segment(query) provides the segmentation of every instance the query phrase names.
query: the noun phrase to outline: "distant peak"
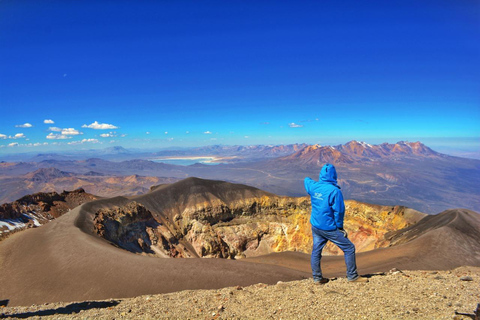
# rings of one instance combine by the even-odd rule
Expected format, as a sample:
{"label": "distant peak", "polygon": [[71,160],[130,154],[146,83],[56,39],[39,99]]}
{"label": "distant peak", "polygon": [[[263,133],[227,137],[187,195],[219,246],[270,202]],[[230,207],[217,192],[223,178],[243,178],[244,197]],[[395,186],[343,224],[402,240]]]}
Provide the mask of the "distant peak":
{"label": "distant peak", "polygon": [[320,144],[315,144],[313,145],[308,146],[306,147],[310,150],[316,150],[322,147]]}
{"label": "distant peak", "polygon": [[347,145],[358,144],[360,143],[356,140],[352,140],[346,143],[344,144]]}
{"label": "distant peak", "polygon": [[373,146],[367,143],[362,141],[353,140],[348,142],[344,145],[346,146],[350,146],[354,145],[361,146],[366,148],[370,148]]}

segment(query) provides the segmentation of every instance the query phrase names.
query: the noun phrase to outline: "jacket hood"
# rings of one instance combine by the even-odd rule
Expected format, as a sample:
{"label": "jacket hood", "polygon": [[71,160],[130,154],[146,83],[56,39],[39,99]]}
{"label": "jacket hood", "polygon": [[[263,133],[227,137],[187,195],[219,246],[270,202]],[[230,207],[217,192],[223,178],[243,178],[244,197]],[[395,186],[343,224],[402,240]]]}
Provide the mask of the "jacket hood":
{"label": "jacket hood", "polygon": [[327,163],[322,168],[320,173],[319,178],[320,181],[332,184],[339,188],[340,188],[337,183],[337,175],[335,167],[331,164]]}

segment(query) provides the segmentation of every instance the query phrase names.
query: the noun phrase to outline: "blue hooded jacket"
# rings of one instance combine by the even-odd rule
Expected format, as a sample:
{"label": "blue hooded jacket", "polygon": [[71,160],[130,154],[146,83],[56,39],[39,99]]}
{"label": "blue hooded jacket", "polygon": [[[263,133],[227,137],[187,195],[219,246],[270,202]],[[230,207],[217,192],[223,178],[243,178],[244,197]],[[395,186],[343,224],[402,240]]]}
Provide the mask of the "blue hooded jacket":
{"label": "blue hooded jacket", "polygon": [[337,229],[343,229],[343,223],[345,211],[345,208],[343,196],[337,183],[337,175],[335,167],[332,165],[327,163],[322,168],[319,177],[319,181],[317,182],[307,176],[304,181],[305,188],[307,192],[311,197],[311,215],[310,222],[315,228],[329,231]]}

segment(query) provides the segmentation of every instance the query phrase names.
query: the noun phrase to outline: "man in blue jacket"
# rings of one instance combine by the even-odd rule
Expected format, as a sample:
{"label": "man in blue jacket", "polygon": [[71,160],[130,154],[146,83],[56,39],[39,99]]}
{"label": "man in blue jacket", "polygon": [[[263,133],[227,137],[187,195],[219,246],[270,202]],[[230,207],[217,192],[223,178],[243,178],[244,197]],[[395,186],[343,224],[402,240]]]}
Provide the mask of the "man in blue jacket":
{"label": "man in blue jacket", "polygon": [[355,245],[348,239],[346,231],[343,228],[345,209],[344,201],[342,193],[337,183],[337,174],[334,166],[327,163],[322,167],[318,182],[308,177],[304,180],[305,189],[311,198],[311,215],[310,222],[312,226],[313,246],[311,257],[311,265],[314,282],[322,284],[330,281],[322,276],[321,263],[322,250],[328,241],[332,242],[336,245],[344,252],[344,256],[347,269],[347,279],[352,282],[368,282],[368,279],[358,276],[355,257]]}

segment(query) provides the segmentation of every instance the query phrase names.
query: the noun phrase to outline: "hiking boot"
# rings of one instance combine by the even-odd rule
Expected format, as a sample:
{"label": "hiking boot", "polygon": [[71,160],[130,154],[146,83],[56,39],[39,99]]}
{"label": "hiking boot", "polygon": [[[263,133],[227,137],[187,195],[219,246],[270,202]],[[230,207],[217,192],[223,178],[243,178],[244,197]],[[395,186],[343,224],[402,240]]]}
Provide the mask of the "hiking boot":
{"label": "hiking boot", "polygon": [[314,284],[325,284],[329,282],[329,279],[327,278],[323,278],[323,277],[319,279],[314,279]]}
{"label": "hiking boot", "polygon": [[348,280],[349,282],[360,283],[365,283],[369,282],[368,278],[359,276],[360,277],[355,278],[357,279],[352,280]]}

